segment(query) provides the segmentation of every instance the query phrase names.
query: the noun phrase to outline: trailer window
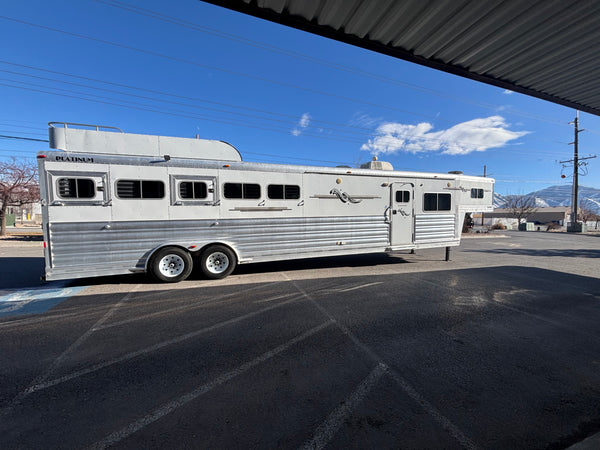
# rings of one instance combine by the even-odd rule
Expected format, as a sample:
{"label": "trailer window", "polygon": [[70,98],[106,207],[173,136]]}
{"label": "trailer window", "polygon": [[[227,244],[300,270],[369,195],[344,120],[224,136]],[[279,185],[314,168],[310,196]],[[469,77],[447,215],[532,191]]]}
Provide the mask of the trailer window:
{"label": "trailer window", "polygon": [[300,199],[300,187],[296,185],[277,185],[273,184],[268,186],[268,199]]}
{"label": "trailer window", "polygon": [[471,190],[471,198],[477,198],[479,199],[484,198],[484,191],[483,189],[473,188]]}
{"label": "trailer window", "polygon": [[259,199],[261,195],[260,189],[260,185],[256,184],[246,183],[224,183],[224,194],[225,198],[234,199]]}
{"label": "trailer window", "polygon": [[57,180],[58,188],[58,195],[63,198],[95,198],[95,184],[92,179],[82,178],[61,178]]}
{"label": "trailer window", "polygon": [[207,198],[208,194],[207,184],[204,182],[198,182],[184,181],[179,184],[179,194],[182,199],[203,199]]}
{"label": "trailer window", "polygon": [[162,181],[148,180],[119,180],[117,183],[117,197],[124,199],[158,199],[163,198],[165,193],[164,184]]}
{"label": "trailer window", "polygon": [[410,201],[410,191],[396,191],[396,202],[399,203],[409,203]]}
{"label": "trailer window", "polygon": [[451,194],[439,193],[425,193],[424,196],[423,211],[449,211],[451,208]]}

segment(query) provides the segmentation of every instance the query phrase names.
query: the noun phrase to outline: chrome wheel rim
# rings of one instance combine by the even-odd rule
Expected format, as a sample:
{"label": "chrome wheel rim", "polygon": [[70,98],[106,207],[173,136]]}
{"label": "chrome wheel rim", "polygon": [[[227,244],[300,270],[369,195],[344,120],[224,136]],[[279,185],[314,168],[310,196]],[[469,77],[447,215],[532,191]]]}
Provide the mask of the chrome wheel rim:
{"label": "chrome wheel rim", "polygon": [[206,263],[206,267],[208,271],[215,274],[219,274],[227,270],[229,266],[229,258],[225,253],[221,252],[215,252],[210,254],[207,258]]}
{"label": "chrome wheel rim", "polygon": [[184,271],[185,267],[185,263],[183,259],[179,256],[174,254],[163,256],[163,258],[159,262],[159,270],[162,275],[166,277],[175,277],[179,275]]}

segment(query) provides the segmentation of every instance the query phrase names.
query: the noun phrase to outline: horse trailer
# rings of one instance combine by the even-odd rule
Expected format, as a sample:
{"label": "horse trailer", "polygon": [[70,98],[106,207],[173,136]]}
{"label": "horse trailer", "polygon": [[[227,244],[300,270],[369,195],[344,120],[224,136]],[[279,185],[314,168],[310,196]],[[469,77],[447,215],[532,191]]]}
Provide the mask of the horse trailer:
{"label": "horse trailer", "polygon": [[220,141],[131,134],[107,127],[50,122],[49,135],[50,151],[38,153],[45,253],[45,279],[50,280],[148,272],[161,281],[174,282],[187,278],[196,264],[207,278],[221,278],[230,274],[238,264],[316,257],[459,246],[465,212],[492,212],[494,179],[464,175],[457,171],[445,174],[394,171],[389,163],[374,160],[358,168],[305,166],[244,162],[235,147]]}

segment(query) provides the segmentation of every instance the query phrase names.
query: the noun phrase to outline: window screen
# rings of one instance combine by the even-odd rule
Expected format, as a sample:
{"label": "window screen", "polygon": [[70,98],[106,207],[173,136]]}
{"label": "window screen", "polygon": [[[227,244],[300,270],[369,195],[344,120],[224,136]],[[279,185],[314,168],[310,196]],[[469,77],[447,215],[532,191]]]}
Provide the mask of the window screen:
{"label": "window screen", "polygon": [[424,196],[423,211],[449,211],[451,208],[451,194],[439,193],[425,193]]}
{"label": "window screen", "polygon": [[296,185],[275,185],[273,184],[268,186],[268,199],[300,199],[300,187]]}
{"label": "window screen", "polygon": [[259,199],[261,194],[260,189],[260,185],[256,184],[246,183],[224,183],[224,194],[225,198],[236,199],[236,198],[241,199]]}
{"label": "window screen", "polygon": [[60,178],[58,181],[58,195],[63,198],[95,198],[95,184],[92,179],[82,178]]}
{"label": "window screen", "polygon": [[128,199],[140,198],[145,199],[156,199],[163,198],[165,193],[163,181],[145,180],[119,180],[117,183],[117,195],[119,198]]}
{"label": "window screen", "polygon": [[184,181],[179,184],[179,192],[180,198],[185,199],[203,199],[207,198],[208,193],[207,184],[204,182],[198,182]]}

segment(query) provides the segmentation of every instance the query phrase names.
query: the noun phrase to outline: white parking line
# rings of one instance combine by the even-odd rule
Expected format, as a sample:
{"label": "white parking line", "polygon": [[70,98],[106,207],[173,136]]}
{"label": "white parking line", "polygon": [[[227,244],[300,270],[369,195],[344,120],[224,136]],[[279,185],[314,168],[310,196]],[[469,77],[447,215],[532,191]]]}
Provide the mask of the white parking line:
{"label": "white parking line", "polygon": [[[202,301],[197,301],[193,303],[170,308],[165,309],[152,313],[142,315],[116,322],[96,327],[93,331],[97,331],[122,325],[154,317],[159,317],[170,313],[208,307],[212,306],[222,301],[226,301],[233,297],[239,297],[239,293],[238,291]],[[249,292],[257,289],[261,289],[265,287],[265,285],[262,285],[247,289],[244,292]],[[268,285],[277,283],[271,283]]]}
{"label": "white parking line", "polygon": [[337,292],[346,292],[364,288],[376,285],[383,284],[383,282],[372,282],[374,283],[370,283],[357,286],[340,290]]}
{"label": "white parking line", "polygon": [[90,446],[89,449],[104,449],[119,442],[156,421],[203,395],[222,384],[246,372],[259,364],[264,362],[285,351],[292,346],[306,339],[332,325],[333,321],[329,320],[321,324],[296,337],[285,343],[266,352],[254,359],[245,363],[233,370],[226,373],[188,393],[172,401],[165,404],[143,417],[137,420],[125,427],[107,436],[103,439]]}
{"label": "white parking line", "polygon": [[26,394],[30,394],[62,383],[116,364],[130,360],[159,350],[168,346],[194,338],[204,333],[212,331],[241,321],[258,315],[293,302],[298,300],[297,297],[289,300],[275,304],[247,314],[215,324],[211,326],[185,334],[169,340],[161,342],[156,344],[95,365],[87,368],[70,373],[58,378],[33,384],[26,390]]}
{"label": "white parking line", "polygon": [[303,450],[323,449],[331,440],[354,410],[364,399],[384,374],[389,370],[385,364],[379,363],[373,370],[359,385],[356,389],[339,407],[334,410],[316,430],[312,439],[299,448]]}
{"label": "white parking line", "polygon": [[[391,368],[389,368],[389,373],[393,379],[404,392],[407,395],[416,402],[436,421],[465,448],[470,450],[474,450],[478,448],[473,441],[466,436],[461,430],[430,403],[415,389],[401,375]],[[365,344],[361,341],[346,327],[335,319],[335,317],[331,314],[293,280],[284,273],[281,273],[283,277],[293,284],[296,288],[307,300],[311,301],[322,314],[329,319],[335,321],[336,325],[352,342],[366,353],[371,359],[379,364],[383,364],[387,366],[379,356]]]}
{"label": "white parking line", "polygon": [[103,323],[114,314],[114,313],[122,304],[128,300],[141,285],[138,284],[118,302],[111,307],[103,316],[64,351],[54,360],[46,370],[32,381],[30,386],[15,396],[9,405],[1,410],[0,411],[0,417],[7,413],[20,401],[32,392],[36,390],[35,387],[44,383],[48,378],[64,360],[66,357],[86,341],[88,337],[92,334],[95,328]]}

